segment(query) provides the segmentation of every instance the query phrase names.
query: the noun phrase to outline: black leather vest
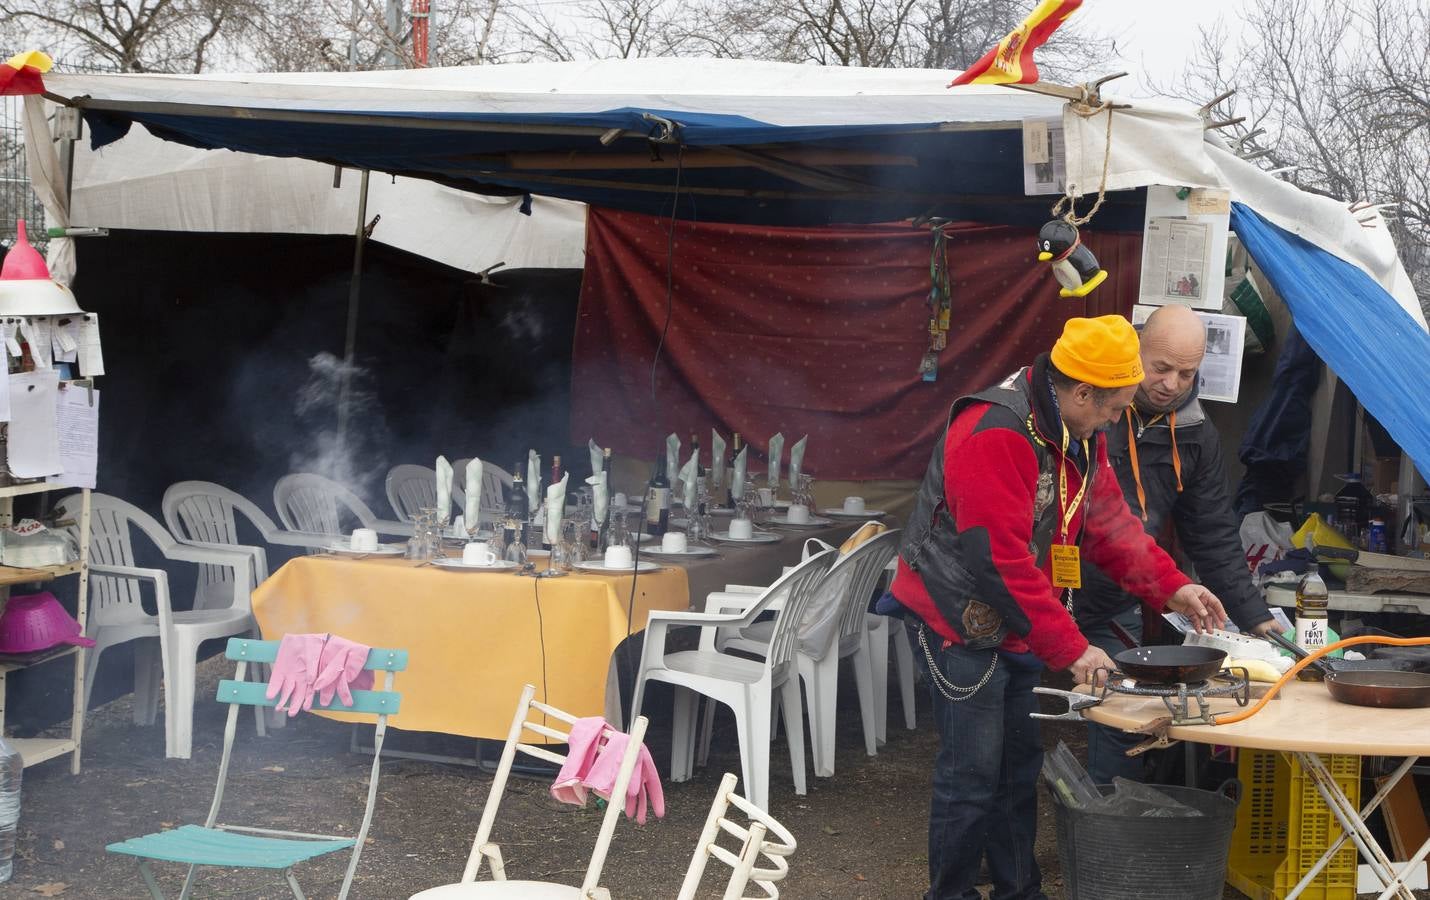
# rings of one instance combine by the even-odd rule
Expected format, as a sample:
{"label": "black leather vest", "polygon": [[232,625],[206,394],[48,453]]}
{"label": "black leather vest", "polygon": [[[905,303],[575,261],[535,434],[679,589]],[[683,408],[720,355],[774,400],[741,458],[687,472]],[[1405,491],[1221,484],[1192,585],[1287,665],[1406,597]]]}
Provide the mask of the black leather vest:
{"label": "black leather vest", "polygon": [[[1032,511],[1033,533],[1029,549],[1040,566],[1044,563],[1052,542],[1058,511],[1055,480],[1056,452],[1035,430],[1030,381],[1026,367],[1010,376],[1000,384],[972,395],[960,397],[952,404],[947,421],[920,486],[900,546],[900,557],[922,580],[939,613],[969,648],[980,649],[1000,646],[1010,630],[1025,635],[1030,624],[1004,586],[988,554],[986,536],[977,554],[973,553],[968,535],[961,535],[946,501],[944,478],[944,454],[948,428],[959,413],[973,403],[992,403],[1010,410],[1024,425],[1024,432],[1039,462],[1038,484]],[[1089,480],[1095,467],[1089,465]]]}

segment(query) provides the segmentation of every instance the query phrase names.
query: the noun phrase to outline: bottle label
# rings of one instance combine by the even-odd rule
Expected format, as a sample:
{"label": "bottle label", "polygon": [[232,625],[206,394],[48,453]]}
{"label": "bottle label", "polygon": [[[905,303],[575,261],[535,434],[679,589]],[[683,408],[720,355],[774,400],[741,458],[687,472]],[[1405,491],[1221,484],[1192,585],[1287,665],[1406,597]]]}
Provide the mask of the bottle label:
{"label": "bottle label", "polygon": [[1314,651],[1327,645],[1327,621],[1323,618],[1307,618],[1298,616],[1296,620],[1296,643],[1305,649]]}
{"label": "bottle label", "polygon": [[646,517],[647,521],[654,524],[659,522],[663,511],[668,510],[670,506],[671,490],[667,488],[659,488],[653,487],[649,489],[647,498]]}

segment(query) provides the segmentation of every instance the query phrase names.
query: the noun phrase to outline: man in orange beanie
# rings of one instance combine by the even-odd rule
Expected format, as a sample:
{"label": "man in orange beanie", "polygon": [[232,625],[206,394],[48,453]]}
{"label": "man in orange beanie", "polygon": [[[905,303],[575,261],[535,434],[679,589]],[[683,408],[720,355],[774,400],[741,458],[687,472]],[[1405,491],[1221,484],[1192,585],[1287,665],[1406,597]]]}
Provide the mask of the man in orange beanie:
{"label": "man in orange beanie", "polygon": [[930,888],[925,900],[973,900],[980,863],[986,856],[997,900],[1045,900],[1034,852],[1037,818],[1036,784],[1043,760],[1033,692],[1045,667],[1070,670],[1076,681],[1090,684],[1099,668],[1112,668],[1110,657],[1080,634],[1069,608],[1083,557],[1149,606],[1183,612],[1201,629],[1224,626],[1226,613],[1213,593],[1187,579],[1130,512],[1108,460],[1102,432],[1124,414],[1143,378],[1137,333],[1121,316],[1070,319],[1051,352],[988,390],[955,400],[920,488],[901,543],[899,568],[890,593],[911,615],[909,629],[930,688],[941,743],[934,770],[929,835]]}

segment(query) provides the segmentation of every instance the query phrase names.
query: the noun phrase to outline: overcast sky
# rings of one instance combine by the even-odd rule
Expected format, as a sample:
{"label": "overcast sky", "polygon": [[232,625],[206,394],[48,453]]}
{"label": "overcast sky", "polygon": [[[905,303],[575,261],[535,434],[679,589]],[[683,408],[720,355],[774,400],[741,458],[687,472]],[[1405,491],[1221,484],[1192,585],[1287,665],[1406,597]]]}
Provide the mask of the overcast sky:
{"label": "overcast sky", "polygon": [[1071,20],[1091,30],[1114,36],[1120,60],[1109,66],[1109,71],[1126,70],[1132,74],[1116,83],[1119,93],[1133,93],[1130,82],[1141,74],[1135,93],[1146,94],[1148,81],[1166,82],[1180,73],[1197,35],[1197,26],[1211,26],[1220,16],[1226,19],[1229,36],[1238,33],[1238,9],[1244,5],[1243,0],[1085,0]]}

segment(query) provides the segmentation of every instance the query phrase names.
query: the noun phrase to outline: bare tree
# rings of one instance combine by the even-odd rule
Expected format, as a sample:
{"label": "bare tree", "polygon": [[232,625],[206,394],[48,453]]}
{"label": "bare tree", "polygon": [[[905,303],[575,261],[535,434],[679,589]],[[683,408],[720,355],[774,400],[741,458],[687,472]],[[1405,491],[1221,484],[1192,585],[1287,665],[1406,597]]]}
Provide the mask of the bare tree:
{"label": "bare tree", "polygon": [[1247,33],[1236,47],[1223,23],[1202,31],[1195,54],[1178,85],[1163,90],[1202,102],[1233,87],[1238,91],[1214,110],[1218,118],[1248,117],[1235,134],[1242,152],[1279,171],[1299,187],[1347,202],[1389,203],[1391,233],[1426,309],[1430,312],[1430,73],[1430,9],[1416,0],[1352,0],[1344,4],[1325,4],[1312,0],[1253,0],[1244,16]]}

